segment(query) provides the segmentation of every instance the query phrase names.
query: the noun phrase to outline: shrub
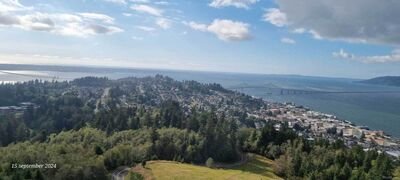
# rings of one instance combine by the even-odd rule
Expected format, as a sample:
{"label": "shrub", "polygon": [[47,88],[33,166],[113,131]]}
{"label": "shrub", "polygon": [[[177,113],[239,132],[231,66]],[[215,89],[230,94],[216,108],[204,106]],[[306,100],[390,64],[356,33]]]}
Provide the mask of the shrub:
{"label": "shrub", "polygon": [[133,172],[130,172],[129,176],[131,177],[128,179],[133,180],[144,180],[144,178],[141,174]]}
{"label": "shrub", "polygon": [[213,157],[212,159],[211,157],[207,159],[206,163],[205,163],[207,167],[212,168],[214,167],[214,162]]}

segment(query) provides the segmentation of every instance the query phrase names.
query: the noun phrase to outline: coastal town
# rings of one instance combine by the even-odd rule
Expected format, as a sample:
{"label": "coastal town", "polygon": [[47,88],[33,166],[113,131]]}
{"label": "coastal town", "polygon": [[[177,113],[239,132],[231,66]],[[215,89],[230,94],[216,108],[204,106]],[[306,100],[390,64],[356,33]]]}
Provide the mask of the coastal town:
{"label": "coastal town", "polygon": [[106,0],[0,0],[0,180],[176,180],[400,180],[400,0],[338,0]]}
{"label": "coastal town", "polygon": [[[339,139],[343,141],[346,146],[351,147],[355,145],[359,145],[366,151],[372,149],[384,152],[396,158],[400,157],[400,140],[390,136],[379,130],[373,130],[363,126],[359,126],[349,121],[341,119],[333,115],[317,112],[305,107],[291,103],[283,103],[271,102],[236,91],[227,90],[218,84],[203,84],[193,81],[186,81],[180,82],[164,76],[158,75],[153,78],[129,78],[130,83],[123,86],[110,87],[106,86],[102,87],[84,87],[76,85],[69,88],[60,90],[60,95],[75,95],[96,107],[95,114],[100,108],[109,109],[109,103],[117,91],[129,92],[117,97],[117,101],[112,101],[121,107],[131,107],[144,106],[144,108],[159,105],[166,100],[178,101],[185,114],[189,115],[193,108],[197,108],[208,111],[213,110],[220,116],[224,115],[228,118],[235,119],[239,125],[244,124],[260,128],[268,121],[277,122],[275,126],[276,130],[279,130],[282,124],[286,124],[298,134],[311,142],[318,138],[323,138],[333,142]],[[14,113],[20,117],[30,107],[37,108],[36,104],[29,102],[23,102],[18,105],[12,106],[4,106],[0,107],[0,114]]]}
{"label": "coastal town", "polygon": [[[242,92],[227,89],[221,85],[213,83],[202,83],[195,81],[180,81],[160,75],[146,77],[131,77],[114,80],[96,77],[86,77],[69,81],[51,82],[31,81],[1,86],[0,125],[0,176],[19,176],[9,173],[8,167],[21,167],[20,172],[30,170],[18,165],[32,165],[30,159],[57,165],[56,174],[46,170],[33,172],[48,177],[68,177],[71,173],[75,177],[81,177],[82,173],[71,171],[64,171],[66,167],[80,167],[79,164],[67,164],[84,162],[81,172],[88,172],[88,177],[97,177],[100,172],[104,178],[119,167],[129,167],[142,166],[147,161],[166,161],[177,162],[211,169],[216,166],[207,166],[207,162],[213,161],[217,163],[240,163],[248,155],[256,155],[267,159],[272,165],[263,165],[278,177],[294,176],[307,177],[318,171],[322,173],[315,179],[328,179],[321,176],[331,177],[335,167],[341,179],[360,176],[351,169],[362,169],[361,175],[375,178],[390,177],[399,161],[399,141],[383,132],[369,129],[331,115],[318,112],[306,107],[292,103],[279,103],[248,95]],[[367,172],[361,167],[371,166]],[[40,152],[47,152],[42,156],[38,156]],[[81,161],[70,161],[70,159],[80,159]]]}
{"label": "coastal town", "polygon": [[[273,121],[282,123],[287,123],[289,127],[296,131],[299,136],[302,136],[311,141],[317,138],[323,138],[333,142],[339,139],[343,141],[346,146],[351,147],[355,145],[360,145],[366,151],[372,149],[384,152],[396,158],[400,158],[400,140],[387,134],[380,130],[374,130],[364,126],[359,126],[347,120],[343,120],[333,115],[314,111],[306,107],[300,106],[293,103],[283,103],[271,102],[244,94],[240,92],[227,90],[217,84],[209,84],[212,90],[206,93],[193,91],[191,86],[200,86],[195,81],[183,82],[187,86],[179,87],[169,87],[167,82],[174,82],[170,79],[162,76],[157,76],[158,81],[163,81],[151,86],[142,82],[137,87],[137,92],[145,94],[151,93],[150,97],[155,97],[154,101],[159,100],[172,99],[179,102],[188,114],[193,107],[199,107],[207,110],[214,109],[218,113],[237,120],[239,122],[243,122],[243,117],[251,118],[257,128],[261,128],[266,121]],[[279,130],[281,124],[277,123],[276,129]],[[124,103],[129,105],[129,102]]]}
{"label": "coastal town", "polygon": [[[400,157],[400,143],[399,139],[390,136],[379,130],[372,130],[364,126],[358,126],[349,121],[340,119],[333,115],[317,112],[301,106],[297,106],[293,103],[268,103],[268,108],[248,114],[251,116],[268,120],[287,123],[289,127],[296,131],[298,135],[303,136],[309,140],[312,141],[318,138],[325,138],[332,142],[338,139],[343,140],[346,146],[350,147],[356,145],[360,145],[366,151],[373,149],[380,151],[397,158]],[[281,125],[277,125],[276,128],[279,129]]]}
{"label": "coastal town", "polygon": [[[188,115],[193,107],[199,107],[206,110],[215,109],[218,114],[224,114],[224,116],[235,119],[239,122],[243,122],[246,117],[252,119],[257,128],[261,128],[266,121],[273,121],[282,123],[287,123],[289,127],[296,131],[299,136],[302,136],[311,141],[317,138],[322,138],[327,139],[331,142],[339,139],[343,141],[347,147],[351,147],[355,145],[359,145],[366,151],[373,149],[386,153],[396,158],[400,157],[400,140],[387,134],[380,130],[374,130],[364,126],[359,126],[347,120],[343,120],[333,115],[317,112],[311,109],[291,103],[283,103],[271,102],[236,91],[227,90],[217,84],[208,84],[211,90],[206,93],[199,91],[193,91],[193,87],[200,87],[199,83],[193,81],[183,82],[184,86],[175,86],[172,80],[167,77],[160,76],[156,76],[155,80],[160,82],[150,85],[152,81],[144,82],[139,82],[134,91],[140,93],[135,96],[145,95],[152,98],[151,102],[159,103],[163,100],[170,99],[178,101]],[[135,101],[128,102],[124,96],[123,102],[128,105]],[[277,123],[276,129],[279,130],[281,124]]]}

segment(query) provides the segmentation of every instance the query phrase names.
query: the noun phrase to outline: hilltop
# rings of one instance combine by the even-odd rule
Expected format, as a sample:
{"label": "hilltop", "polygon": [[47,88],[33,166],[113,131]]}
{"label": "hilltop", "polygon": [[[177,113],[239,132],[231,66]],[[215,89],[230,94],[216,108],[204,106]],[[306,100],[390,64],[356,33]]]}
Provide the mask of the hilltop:
{"label": "hilltop", "polygon": [[378,77],[362,81],[360,81],[361,83],[372,84],[379,85],[396,86],[400,87],[400,76],[386,76],[382,77]]}
{"label": "hilltop", "polygon": [[[0,179],[110,179],[111,173],[123,167],[132,167],[149,162],[149,167],[161,176],[170,171],[182,172],[183,176],[191,177],[203,172],[231,175],[245,178],[258,177],[255,168],[272,176],[270,165],[260,163],[255,166],[224,169],[206,169],[202,166],[194,166],[189,164],[202,165],[211,162],[218,164],[236,164],[242,161],[243,154],[254,153],[274,161],[272,165],[273,172],[280,177],[287,179],[328,179],[333,176],[339,179],[379,179],[384,176],[390,177],[396,165],[385,153],[378,153],[375,149],[384,147],[373,144],[375,140],[385,140],[382,133],[374,132],[360,136],[359,130],[347,123],[338,120],[333,116],[311,111],[291,104],[272,103],[237,92],[228,90],[217,84],[212,83],[204,84],[194,81],[177,81],[168,77],[159,76],[138,78],[134,77],[112,80],[107,78],[87,77],[69,81],[44,82],[39,80],[13,84],[0,84]],[[161,172],[152,162],[165,162],[179,164],[174,166],[167,163],[168,168]],[[365,152],[361,146],[354,143],[373,146],[375,150]],[[42,169],[26,168],[45,165],[49,168]]]}
{"label": "hilltop", "polygon": [[144,168],[140,165],[134,167],[132,171],[143,175],[145,179],[158,179],[162,180],[169,179],[191,179],[195,180],[200,179],[208,179],[212,180],[223,179],[239,179],[260,180],[277,179],[281,179],[272,172],[273,161],[259,155],[249,154],[249,160],[243,164],[230,168],[210,168],[203,166],[182,163],[170,161],[151,161],[147,163],[146,168]]}

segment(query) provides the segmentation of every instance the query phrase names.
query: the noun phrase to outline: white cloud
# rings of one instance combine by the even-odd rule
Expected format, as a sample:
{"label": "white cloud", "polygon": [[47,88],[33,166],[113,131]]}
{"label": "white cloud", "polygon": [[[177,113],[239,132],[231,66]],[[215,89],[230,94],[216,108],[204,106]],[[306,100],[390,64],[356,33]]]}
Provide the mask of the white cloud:
{"label": "white cloud", "polygon": [[121,67],[128,68],[126,67],[139,68],[146,68],[169,69],[176,69],[185,70],[189,69],[202,70],[206,70],[210,68],[210,64],[200,64],[191,62],[183,61],[176,61],[175,59],[163,58],[152,59],[150,58],[142,58],[138,59],[132,58],[126,59],[105,57],[103,56],[64,56],[61,54],[29,54],[25,53],[17,54],[8,54],[0,53],[0,63],[7,64],[32,64],[33,61],[35,64],[54,65],[91,65],[113,67]]}
{"label": "white cloud", "polygon": [[205,24],[201,24],[194,22],[183,22],[184,24],[195,30],[202,31],[207,31],[207,25]]}
{"label": "white cloud", "polygon": [[169,29],[171,26],[171,21],[165,18],[159,18],[156,20],[156,24],[163,29]]}
{"label": "white cloud", "polygon": [[208,26],[207,30],[215,34],[216,34],[219,39],[229,41],[244,40],[249,39],[250,35],[249,36],[249,31],[248,29],[249,25],[245,23],[234,21],[229,20],[225,20],[215,19],[212,24]]}
{"label": "white cloud", "polygon": [[248,9],[250,5],[257,3],[260,0],[212,0],[212,1],[209,5],[212,7],[219,8],[223,7],[232,6],[238,8],[243,8]]}
{"label": "white cloud", "polygon": [[84,21],[82,17],[78,15],[73,14],[69,14],[63,13],[65,14],[52,14],[51,17],[52,17],[58,20],[58,21],[73,22],[82,22]]}
{"label": "white cloud", "polygon": [[[384,44],[397,46],[400,45],[400,15],[400,1],[393,0],[389,1],[367,0],[310,0],[304,1],[282,0],[276,0],[279,9],[272,10],[266,20],[280,27],[287,26],[291,29],[303,28],[307,32],[320,39],[340,40],[348,42],[357,43]],[[279,15],[280,18],[272,18],[272,15]]]}
{"label": "white cloud", "polygon": [[281,41],[282,43],[289,44],[296,44],[296,41],[292,39],[288,38],[282,38]]}
{"label": "white cloud", "polygon": [[124,5],[128,3],[124,0],[104,0],[104,1],[113,3],[120,4]]}
{"label": "white cloud", "polygon": [[276,26],[281,27],[286,26],[288,23],[286,14],[282,12],[278,9],[274,8],[269,8],[271,9],[267,9],[263,17],[264,21],[268,22]]}
{"label": "white cloud", "polygon": [[165,1],[156,1],[158,2],[154,2],[154,4],[161,5],[169,5],[169,2]]}
{"label": "white cloud", "polygon": [[120,32],[124,32],[122,28],[110,25],[114,23],[114,18],[104,14],[92,13],[79,13],[75,14],[71,13],[45,13],[38,11],[32,7],[23,6],[18,0],[0,0],[0,26],[23,29],[29,31],[38,31],[47,32],[55,34],[67,36],[86,37],[94,35],[108,34],[112,34]]}
{"label": "white cloud", "polygon": [[122,15],[127,17],[131,17],[133,15],[130,13],[122,13]]}
{"label": "white cloud", "polygon": [[136,26],[136,28],[142,30],[142,31],[151,32],[157,30],[155,28],[146,26]]}
{"label": "white cloud", "polygon": [[302,34],[306,32],[306,29],[302,28],[297,28],[292,31],[292,32],[296,34]]}
{"label": "white cloud", "polygon": [[214,34],[220,39],[226,41],[240,41],[250,39],[249,24],[248,24],[241,22],[223,19],[215,19],[210,25],[200,24],[193,22],[188,22],[190,23],[185,22],[183,23],[195,30],[206,32],[209,32]]}
{"label": "white cloud", "polygon": [[81,16],[87,19],[92,20],[99,20],[105,23],[113,24],[114,22],[114,18],[113,18],[109,16],[104,14],[94,13],[77,13]]}
{"label": "white cloud", "polygon": [[148,3],[151,1],[147,0],[130,0],[130,2],[137,3]]}
{"label": "white cloud", "polygon": [[140,41],[144,39],[143,37],[134,36],[130,37],[134,40]]}
{"label": "white cloud", "polygon": [[17,26],[21,28],[29,30],[44,31],[51,31],[55,29],[55,23],[54,21],[49,14],[37,13],[33,13],[35,14],[31,14],[22,16],[19,17],[19,24],[15,26]]}
{"label": "white cloud", "polygon": [[6,26],[20,24],[20,19],[14,16],[9,15],[5,14],[1,14],[0,12],[0,25]]}
{"label": "white cloud", "polygon": [[392,53],[387,55],[383,55],[365,56],[357,56],[351,53],[349,53],[341,49],[341,50],[337,52],[333,52],[332,55],[337,58],[351,60],[357,61],[365,63],[381,63],[396,62],[400,62],[400,50],[397,49],[397,50],[392,51]]}
{"label": "white cloud", "polygon": [[20,0],[0,0],[0,13],[3,13],[16,11],[20,11],[32,9],[31,7],[27,7],[23,5],[18,1]]}
{"label": "white cloud", "polygon": [[90,13],[69,14],[63,13],[52,13],[30,12],[23,15],[9,14],[11,15],[0,15],[0,25],[10,27],[18,28],[26,30],[49,32],[55,34],[67,36],[86,37],[96,35],[106,34],[107,35],[116,33],[123,32],[123,29],[113,26],[107,24],[113,23],[114,19],[106,15]]}
{"label": "white cloud", "polygon": [[107,26],[99,24],[90,24],[85,27],[93,32],[91,35],[104,34],[115,34],[113,33],[123,32],[123,30],[117,27],[113,26]]}
{"label": "white cloud", "polygon": [[162,10],[148,5],[141,4],[139,5],[133,5],[130,7],[131,9],[136,11],[138,12],[145,13],[155,16],[161,17],[163,12]]}
{"label": "white cloud", "polygon": [[61,65],[59,64],[66,65],[74,65],[78,64],[83,65],[94,65],[92,64],[101,65],[115,65],[116,59],[109,58],[105,57],[81,57],[77,56],[73,57],[59,55],[53,54],[6,54],[0,53],[0,59],[4,59],[5,60],[0,60],[0,63],[10,64],[30,64],[35,61],[35,64],[55,65],[56,64]]}
{"label": "white cloud", "polygon": [[354,59],[355,57],[354,55],[346,52],[342,49],[339,49],[341,50],[337,52],[333,52],[332,55],[337,58],[346,59]]}
{"label": "white cloud", "polygon": [[113,26],[108,26],[97,24],[88,24],[72,23],[68,23],[62,28],[60,28],[55,31],[54,32],[61,35],[70,36],[82,37],[86,37],[94,35],[104,34],[108,35],[120,32],[123,32],[123,30],[117,27]]}

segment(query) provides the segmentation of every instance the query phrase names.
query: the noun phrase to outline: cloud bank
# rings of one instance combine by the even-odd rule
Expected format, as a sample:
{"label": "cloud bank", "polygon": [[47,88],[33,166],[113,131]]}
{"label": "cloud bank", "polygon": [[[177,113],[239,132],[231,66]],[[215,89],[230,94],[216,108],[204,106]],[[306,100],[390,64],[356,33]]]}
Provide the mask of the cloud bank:
{"label": "cloud bank", "polygon": [[148,5],[140,4],[135,4],[137,5],[132,5],[130,8],[135,11],[148,14],[151,15],[161,17],[163,13],[163,11],[162,10],[155,7],[153,7]]}
{"label": "cloud bank", "polygon": [[383,55],[367,56],[358,56],[351,53],[346,52],[345,50],[341,49],[341,50],[337,52],[333,52],[332,55],[337,58],[349,60],[357,61],[365,63],[381,63],[396,62],[400,62],[400,51],[399,49],[392,51],[392,53],[387,55]]}
{"label": "cloud bank", "polygon": [[212,7],[219,8],[223,7],[232,6],[238,8],[243,8],[248,9],[250,5],[257,3],[260,0],[213,0],[209,5]]}
{"label": "cloud bank", "polygon": [[281,41],[282,43],[289,44],[296,44],[296,41],[290,38],[282,38]]}
{"label": "cloud bank", "polygon": [[29,31],[29,30],[36,31],[49,32],[55,34],[67,36],[84,37],[95,35],[108,34],[112,34],[124,31],[121,28],[114,26],[114,18],[104,14],[84,12],[85,13],[44,13],[37,11],[33,8],[24,6],[17,0],[0,0],[0,26],[6,27],[17,28]]}
{"label": "cloud bank", "polygon": [[392,0],[381,1],[375,0],[305,0],[301,1],[285,0],[275,0],[279,8],[267,9],[263,19],[273,24],[280,27],[286,26],[293,30],[302,29],[306,32],[311,33],[314,37],[322,39],[341,40],[349,42],[396,45],[400,45],[400,12],[400,1]]}

